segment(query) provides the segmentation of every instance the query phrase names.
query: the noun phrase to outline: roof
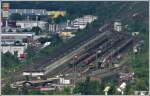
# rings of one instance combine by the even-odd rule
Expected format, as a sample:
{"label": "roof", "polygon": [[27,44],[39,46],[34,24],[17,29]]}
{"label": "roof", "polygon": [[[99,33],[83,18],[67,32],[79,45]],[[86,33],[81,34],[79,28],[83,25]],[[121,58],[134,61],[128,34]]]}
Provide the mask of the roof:
{"label": "roof", "polygon": [[12,13],[19,13],[29,15],[27,14],[32,15],[47,15],[47,10],[45,9],[10,9],[9,12]]}
{"label": "roof", "polygon": [[44,21],[35,21],[31,20],[29,21],[25,20],[23,21],[18,21],[15,23],[38,23],[36,22],[44,23],[48,23]]}
{"label": "roof", "polygon": [[1,36],[33,36],[35,34],[30,32],[29,34],[29,32],[27,33],[2,33]]}

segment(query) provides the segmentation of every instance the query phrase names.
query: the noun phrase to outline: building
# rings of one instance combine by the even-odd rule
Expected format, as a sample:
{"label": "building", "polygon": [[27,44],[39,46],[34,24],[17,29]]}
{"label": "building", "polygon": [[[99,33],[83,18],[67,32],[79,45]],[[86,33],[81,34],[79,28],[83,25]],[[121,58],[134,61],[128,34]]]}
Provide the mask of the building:
{"label": "building", "polygon": [[32,39],[33,38],[35,34],[33,33],[28,33],[30,32],[26,33],[2,33],[1,36],[1,44],[4,45],[14,45],[16,41],[18,41],[22,43],[24,39],[28,39],[28,38]]}
{"label": "building", "polygon": [[23,29],[32,29],[32,27],[37,27],[37,26],[41,28],[42,30],[46,30],[47,26],[47,22],[43,21],[18,21],[17,20],[16,25]]}
{"label": "building", "polygon": [[5,45],[1,46],[1,52],[4,53],[9,52],[13,54],[17,53],[18,57],[21,58],[25,53],[24,52],[27,47],[26,43],[25,45],[14,46],[14,45],[9,46]]}
{"label": "building", "polygon": [[16,21],[11,20],[1,19],[1,27],[5,27],[8,26],[14,28],[18,27],[16,25]]}
{"label": "building", "polygon": [[19,13],[19,14],[28,16],[37,15],[47,15],[47,10],[45,9],[10,9],[9,12],[11,14],[15,13]]}
{"label": "building", "polygon": [[66,27],[67,26],[64,22],[63,24],[49,24],[49,32],[51,32],[53,34],[59,33],[59,32],[63,31]]}
{"label": "building", "polygon": [[26,49],[28,45],[27,46],[27,42],[24,42],[25,38],[30,44],[30,40],[31,42],[34,36],[34,33],[2,33],[1,36],[1,52],[4,53],[9,52],[13,54],[17,53],[18,57],[20,58],[24,58],[25,56],[25,49]]}
{"label": "building", "polygon": [[[67,28],[68,29],[73,29],[71,28],[76,29],[84,29],[87,25],[88,24],[89,24],[96,20],[98,18],[95,16],[90,15],[86,15],[80,18],[77,18],[70,22],[71,23],[66,25],[68,25]],[[68,21],[68,23],[69,23],[69,22]]]}
{"label": "building", "polygon": [[122,24],[120,20],[116,20],[114,23],[114,30],[118,32],[122,31]]}
{"label": "building", "polygon": [[2,3],[2,5],[1,16],[4,18],[8,18],[9,16],[9,10],[10,6],[9,3]]}

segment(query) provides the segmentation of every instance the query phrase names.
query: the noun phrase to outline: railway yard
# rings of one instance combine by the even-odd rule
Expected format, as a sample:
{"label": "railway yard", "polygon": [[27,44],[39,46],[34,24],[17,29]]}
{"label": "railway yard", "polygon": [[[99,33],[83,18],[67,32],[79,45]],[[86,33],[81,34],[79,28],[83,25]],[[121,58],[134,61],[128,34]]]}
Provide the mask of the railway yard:
{"label": "railway yard", "polygon": [[[76,14],[69,13],[72,9],[67,2],[63,11],[56,11],[57,14],[60,13],[60,17],[54,18],[50,15],[51,11],[47,10],[51,8],[48,8],[41,12],[44,14],[45,10],[47,15],[36,15],[31,16],[24,17],[25,22],[31,19],[35,16],[37,26],[32,28],[31,30],[22,30],[22,34],[28,31],[34,34],[30,37],[28,36],[32,34],[27,34],[26,38],[22,37],[13,38],[8,36],[2,39],[7,43],[14,42],[16,49],[13,49],[14,52],[9,54],[7,53],[3,53],[3,66],[1,83],[3,90],[4,94],[7,94],[7,87],[10,88],[11,94],[31,94],[29,93],[38,95],[38,91],[41,94],[61,94],[61,92],[64,94],[86,94],[90,95],[95,94],[99,95],[100,94],[113,94],[111,93],[118,94],[132,94],[140,89],[135,88],[144,86],[142,90],[148,90],[147,84],[147,80],[148,75],[143,75],[143,73],[149,71],[146,68],[148,61],[148,37],[147,20],[148,19],[144,9],[145,8],[144,3],[140,5],[140,2],[127,3],[115,2],[110,3],[105,2],[100,6],[94,2],[91,8],[97,13],[89,12],[80,14],[80,11],[76,9]],[[43,21],[47,22],[45,24],[46,30],[42,29],[37,32],[32,32],[34,28],[39,27],[37,22]],[[19,50],[18,43],[26,45],[26,48]],[[92,88],[95,90],[90,93],[86,92],[88,88]],[[7,55],[11,55],[9,56],[10,61],[7,63]],[[91,4],[86,2],[84,6],[88,6]],[[85,7],[81,12],[87,11]],[[20,41],[16,41],[11,39],[22,40]],[[64,33],[67,37],[62,37]],[[125,86],[122,90],[120,86]],[[37,3],[37,6],[40,6],[40,3]],[[71,92],[65,93],[66,90]],[[68,34],[72,34],[69,38]],[[12,62],[15,64],[10,64],[12,59]],[[19,51],[14,51],[18,48]],[[58,8],[63,6],[60,4],[62,6],[57,6]],[[22,12],[16,10],[16,12]],[[23,11],[25,15],[26,11]],[[9,35],[15,35],[10,33]],[[8,45],[12,47],[12,44]],[[96,93],[94,92],[100,90]],[[10,52],[12,51],[10,48]],[[85,89],[81,87],[85,87]],[[6,21],[7,24],[7,18]]]}
{"label": "railway yard", "polygon": [[[45,84],[49,83],[54,81],[53,80],[47,78],[55,78],[57,77],[57,79],[62,78],[69,79],[71,82],[71,84],[76,84],[74,83],[83,80],[85,80],[87,76],[89,76],[94,79],[99,80],[106,77],[116,75],[121,72],[125,72],[124,68],[125,66],[128,70],[128,60],[126,57],[125,61],[124,59],[127,55],[127,51],[137,44],[138,44],[139,38],[137,38],[131,35],[127,34],[123,32],[119,32],[107,30],[105,29],[110,25],[103,25],[106,27],[102,27],[101,31],[97,31],[96,34],[87,40],[83,42],[79,45],[75,46],[72,50],[65,53],[61,56],[58,55],[56,60],[52,61],[48,61],[42,64],[38,63],[40,66],[36,67],[37,65],[35,66],[36,70],[23,70],[22,73],[32,74],[32,71],[34,75],[34,72],[39,72],[43,73],[43,76],[38,76],[36,77],[41,77],[41,80],[37,81],[36,81],[35,85],[38,82],[44,82],[44,84]],[[19,78],[19,74],[17,78],[19,83],[14,83],[20,85],[20,79],[21,80],[25,80],[23,78],[23,74],[21,74]],[[116,65],[116,61],[120,60],[118,59],[122,59],[123,61],[122,63]],[[35,79],[30,79],[30,81],[31,85],[35,84],[33,82],[37,79],[33,78]],[[22,84],[24,84],[23,81],[21,83]],[[47,81],[42,81],[45,80]]]}

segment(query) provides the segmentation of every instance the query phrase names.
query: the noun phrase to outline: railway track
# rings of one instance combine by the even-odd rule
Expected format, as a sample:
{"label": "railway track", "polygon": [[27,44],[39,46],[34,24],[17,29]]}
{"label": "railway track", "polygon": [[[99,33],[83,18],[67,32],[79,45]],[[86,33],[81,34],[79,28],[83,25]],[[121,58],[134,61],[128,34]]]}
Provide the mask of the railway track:
{"label": "railway track", "polygon": [[[41,67],[42,69],[48,65],[55,62],[56,61],[63,57],[67,54],[74,50],[75,50],[77,49],[71,49],[73,48],[74,48],[74,45],[72,45],[72,48],[70,47],[69,47],[64,50],[68,50],[66,53],[60,56],[60,53],[64,51],[62,51],[55,54],[57,55],[53,54],[56,56],[53,57],[49,56],[45,58],[47,59],[38,60],[35,62],[34,63],[36,64],[32,65],[31,63],[32,66],[36,66],[35,69],[39,69],[40,65]],[[133,6],[127,6],[125,5],[120,7],[119,11],[115,14],[117,15],[112,16],[115,17],[110,20],[112,20],[116,19],[119,15],[121,18],[119,19],[122,19],[131,18],[133,14],[137,12],[138,11],[132,12],[131,13],[132,9],[129,9],[128,12],[121,11],[123,10],[123,9],[131,7],[134,7],[135,4],[131,5]],[[8,78],[10,78],[10,79],[6,80],[2,80],[5,81],[3,82],[11,80],[11,78],[12,77],[16,78],[15,79],[15,81],[23,79],[25,79],[22,75],[22,70],[26,69],[25,70],[29,68],[29,66],[26,67],[18,71],[14,73],[12,73],[12,76],[10,76],[10,74],[9,73]],[[120,69],[113,69],[117,71],[110,70],[108,73],[111,73],[109,74],[106,73],[108,72],[103,72],[101,75],[100,77],[100,74],[96,74],[101,78],[106,76],[106,75],[109,76],[111,74],[114,74],[120,71],[121,71],[121,67]],[[67,68],[65,67],[67,66],[60,68],[56,73],[55,68],[54,71],[50,71],[55,73],[53,74],[58,74],[58,71],[62,71],[61,70],[65,72],[65,70],[69,69]],[[88,43],[88,39],[87,39],[84,41],[83,39],[82,43],[78,44],[81,45],[82,45],[86,43],[87,41]],[[56,60],[52,61],[49,60],[56,57],[59,56]],[[108,26],[106,24],[104,27],[106,31]],[[103,31],[104,30],[100,28],[99,31]],[[95,38],[95,37],[97,34],[94,36],[92,36],[94,37],[89,39],[91,39]],[[67,69],[62,70],[62,68],[66,68]],[[16,74],[15,77],[13,74]],[[41,66],[41,64],[45,64],[43,65]],[[81,46],[76,47],[78,48]],[[105,74],[104,76],[102,74]],[[90,34],[89,37],[91,36]],[[109,53],[108,51],[107,54]],[[124,14],[125,12],[126,14]],[[127,16],[125,15],[127,14]],[[88,38],[87,36],[86,38]],[[32,67],[31,68],[32,70]]]}
{"label": "railway track", "polygon": [[[80,45],[82,41],[82,45],[85,39],[85,44],[87,40],[88,41],[87,37],[88,38],[90,38],[92,36],[94,37],[90,39],[92,39],[96,37],[96,36],[100,34],[96,32],[99,32],[97,31],[101,32],[105,30],[107,30],[107,29],[110,24],[110,22],[106,24],[105,25],[98,29],[93,30],[93,32],[88,33],[88,35],[84,36],[83,35],[81,39],[80,37],[81,40],[73,44],[74,43],[72,43],[68,45],[63,45],[66,47],[61,49],[63,50],[59,50],[55,52],[53,53],[55,54],[52,54],[45,59],[44,57],[42,60],[32,60],[35,61],[32,66],[35,66],[32,68],[31,69],[35,68],[33,69],[37,70],[37,69],[41,70],[45,67],[50,63],[53,63],[63,57],[70,52],[68,50],[70,50],[71,52],[71,48],[72,50],[73,51],[72,47],[73,48],[77,46],[74,45]],[[115,20],[114,19],[119,12],[120,14],[121,10],[122,10],[126,7],[127,7],[128,4],[123,4],[123,6],[121,6],[118,10],[118,12],[117,12],[113,15],[111,20]],[[59,55],[62,53],[64,55]],[[94,32],[94,35],[93,33]]]}
{"label": "railway track", "polygon": [[48,66],[46,68],[45,74],[47,74],[51,72],[58,67],[59,67],[64,64],[70,60],[74,57],[74,54],[79,54],[80,52],[80,50],[84,49],[87,45],[91,44],[97,40],[98,39],[106,35],[107,34],[111,34],[108,32],[104,32],[102,33],[93,39],[88,42],[77,49],[73,51],[64,57],[57,61],[52,64],[51,64]]}
{"label": "railway track", "polygon": [[[105,59],[107,60],[108,59],[115,54],[121,50],[125,46],[132,41],[133,37],[132,39],[131,36],[126,35],[122,34],[120,34],[120,32],[118,36],[116,35],[119,33],[113,34],[119,38],[111,39],[114,38],[112,34],[111,36],[111,34],[109,34],[111,38],[110,39],[111,40],[107,40],[103,43],[99,43],[101,44],[97,46],[101,46],[102,50],[101,50],[103,53],[98,57],[102,57],[100,58]],[[69,67],[65,64],[64,65],[66,66],[62,66],[61,69],[65,68],[66,69],[62,71],[64,72],[59,72],[62,73],[62,74],[67,72],[68,73],[73,72],[75,70],[77,71],[79,69],[83,70],[82,66],[83,68],[83,64],[84,66],[85,67],[90,65],[88,63],[84,64],[81,62],[84,61],[85,61],[87,57],[88,59],[89,57],[91,58],[92,55],[89,55],[80,62],[78,62],[78,59],[76,63],[73,58],[72,60],[71,58],[72,62],[72,63],[76,64],[72,66],[72,68]],[[92,62],[96,59],[95,52],[94,55],[94,57],[92,57],[93,58],[95,58],[90,62]],[[96,51],[100,48],[98,47],[99,48],[96,47],[95,49],[95,47],[91,50],[96,50]],[[83,54],[87,54],[82,52],[81,53],[79,51],[79,54],[81,54],[80,58],[81,57],[82,59],[82,53]],[[84,52],[88,52],[90,50],[86,51],[84,49]],[[101,64],[106,64],[104,63],[108,64],[105,62],[104,62]],[[53,74],[57,74],[57,72],[59,73],[58,71]],[[115,48],[117,50],[112,50]],[[104,50],[106,51],[103,52],[103,49]],[[65,63],[68,63],[66,62],[68,61],[64,62]],[[107,37],[109,38],[109,36]],[[92,48],[91,46],[90,48]],[[74,69],[75,68],[77,69]]]}
{"label": "railway track", "polygon": [[[36,62],[33,62],[30,67],[28,66],[28,68],[27,68],[23,68],[28,71],[28,69],[29,68],[31,67],[31,70],[30,69],[29,71],[33,70],[38,70],[36,69],[40,70],[44,69],[43,68],[47,66],[51,63],[53,63],[63,57],[67,54],[74,50],[75,45],[80,45],[80,44],[82,45],[85,40],[85,44],[87,40],[88,37],[89,39],[92,35],[93,37],[94,39],[97,34],[100,34],[95,31],[101,31],[101,32],[105,30],[107,30],[108,26],[109,26],[110,22],[106,24],[105,25],[98,29],[96,29],[89,33],[88,34],[87,36],[82,36],[84,37],[80,38],[81,40],[73,44],[74,43],[72,43],[68,45],[63,45],[66,47],[61,49],[63,50],[59,50],[55,52],[52,52],[55,54],[51,54],[51,55],[47,57],[42,59],[43,60],[38,59],[40,60],[32,60]],[[120,11],[127,7],[129,7],[128,4],[123,4],[123,6],[119,6],[121,7],[117,10],[116,14],[115,12],[114,14],[110,20],[110,21],[115,19],[116,16],[122,12]],[[94,31],[94,37],[93,34],[93,33]],[[33,65],[35,67],[32,67]]]}

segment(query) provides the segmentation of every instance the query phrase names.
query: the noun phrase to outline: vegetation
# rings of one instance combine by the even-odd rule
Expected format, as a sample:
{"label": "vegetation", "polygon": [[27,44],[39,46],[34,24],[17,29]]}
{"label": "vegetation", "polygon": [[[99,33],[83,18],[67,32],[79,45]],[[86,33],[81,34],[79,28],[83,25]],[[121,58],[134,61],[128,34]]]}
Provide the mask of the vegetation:
{"label": "vegetation", "polygon": [[13,32],[10,28],[8,31],[9,32]]}
{"label": "vegetation", "polygon": [[[141,34],[138,36],[144,40],[144,44],[142,46],[140,50],[136,55],[131,53],[130,55],[132,60],[131,60],[130,64],[132,64],[133,69],[135,72],[135,83],[131,86],[127,86],[126,94],[133,94],[133,91],[138,90],[148,90],[148,63],[149,59],[148,46],[149,41],[147,40],[149,39],[148,35],[148,22],[146,22],[148,17],[147,12],[148,14],[148,2],[123,2],[125,3],[119,2],[66,2],[53,2],[49,3],[45,2],[12,2],[10,0],[10,6],[15,9],[16,8],[28,8],[41,8],[45,8],[49,10],[64,10],[68,12],[67,17],[58,17],[60,18],[54,20],[56,23],[60,23],[66,20],[66,18],[69,19],[73,19],[87,14],[87,15],[91,14],[92,15],[98,16],[98,20],[94,22],[91,24],[89,24],[87,28],[83,30],[78,30],[75,37],[71,39],[67,42],[63,43],[61,39],[60,39],[58,35],[56,35],[51,39],[52,43],[53,41],[52,46],[49,46],[43,50],[40,51],[40,53],[36,54],[37,52],[34,47],[29,47],[27,50],[28,56],[27,60],[27,64],[31,64],[31,58],[35,58],[34,61],[36,61],[40,59],[38,58],[42,59],[48,56],[53,56],[66,46],[67,46],[68,50],[72,45],[76,45],[82,42],[85,38],[89,38],[88,35],[91,36],[97,31],[100,26],[104,25],[107,21],[116,19],[120,18],[123,22],[123,24],[127,24],[129,26],[127,30],[129,32],[136,32],[137,30]],[[103,94],[103,90],[106,85],[110,85],[112,89],[110,90],[109,94],[115,94],[115,84],[117,82],[110,79],[107,79],[110,81],[103,80],[101,84],[100,85],[98,81],[91,81],[89,77],[84,81],[86,82],[79,82],[75,88],[74,87],[73,93],[76,94],[92,95]],[[8,53],[4,54],[2,54],[2,71],[4,67],[5,68],[14,68],[15,66],[20,64],[20,62],[17,58],[16,56],[12,56],[12,54]],[[65,88],[62,92],[50,92],[46,93],[31,89],[27,91],[30,93],[24,93],[27,94],[71,94],[71,93],[69,88]],[[9,17],[13,20],[22,20],[22,17],[18,14],[13,14]],[[3,94],[15,94],[6,83],[5,89],[9,88],[7,89],[9,90],[4,90]],[[141,14],[136,17],[127,17],[127,13],[130,13],[128,12],[135,13],[139,13]],[[35,27],[31,30],[34,32],[38,35],[40,33],[41,29],[39,27]],[[47,39],[43,39],[43,38],[39,40],[41,41],[39,42],[43,43],[49,40]],[[49,20],[49,22],[52,22],[52,20]],[[107,83],[110,82],[110,84]],[[18,6],[21,5],[23,6]]]}
{"label": "vegetation", "polygon": [[41,28],[37,26],[38,27],[32,27],[31,31],[34,32],[35,32],[36,35],[40,35],[38,34],[43,31],[42,30]]}
{"label": "vegetation", "polygon": [[133,69],[135,73],[135,84],[132,85],[134,86],[131,86],[129,91],[132,90],[148,90],[148,84],[149,86],[148,79],[149,76],[148,75],[149,72],[148,67],[149,61],[148,56],[149,58],[148,47],[148,35],[144,34],[146,35],[143,35],[143,33],[141,34],[142,38],[144,36],[144,42],[143,46],[142,46],[137,54],[130,53],[132,54],[130,54],[131,56],[131,60],[132,58],[131,62]]}
{"label": "vegetation", "polygon": [[5,83],[5,85],[2,89],[2,94],[8,95],[13,94],[13,95],[17,95],[17,90],[16,89],[12,89],[10,86],[10,82],[6,82],[8,83]]}
{"label": "vegetation", "polygon": [[23,29],[22,32],[29,32],[29,30],[25,29]]}
{"label": "vegetation", "polygon": [[61,23],[66,22],[64,21],[68,21],[67,20],[66,16],[60,16],[56,18],[54,18],[54,22],[58,24]]}
{"label": "vegetation", "polygon": [[[134,90],[147,90],[148,92],[148,84],[149,86],[148,80],[149,76],[148,75],[149,71],[148,67],[149,63],[149,50],[148,52],[149,46],[149,37],[148,24],[149,23],[145,23],[148,22],[148,21],[145,22],[145,19],[144,18],[140,16],[141,17],[137,16],[139,17],[135,17],[130,21],[134,23],[130,23],[130,27],[131,25],[132,27],[130,32],[138,32],[140,33],[138,37],[139,37],[145,42],[142,45],[142,47],[141,45],[137,54],[133,54],[133,52],[130,53],[131,59],[130,63],[132,64],[133,69],[135,73],[135,84],[132,85],[134,86],[131,86],[129,91]],[[129,92],[130,94],[133,92]]]}
{"label": "vegetation", "polygon": [[14,55],[9,52],[4,53],[6,54],[2,54],[2,68],[6,68],[13,67],[19,64],[20,64],[20,62],[17,56],[18,54],[17,53],[15,54]]}
{"label": "vegetation", "polygon": [[98,81],[94,81],[92,80],[91,82],[90,77],[87,77],[85,81],[86,82],[79,82],[76,86],[73,91],[74,94],[89,95],[96,95],[100,94],[100,83]]}

